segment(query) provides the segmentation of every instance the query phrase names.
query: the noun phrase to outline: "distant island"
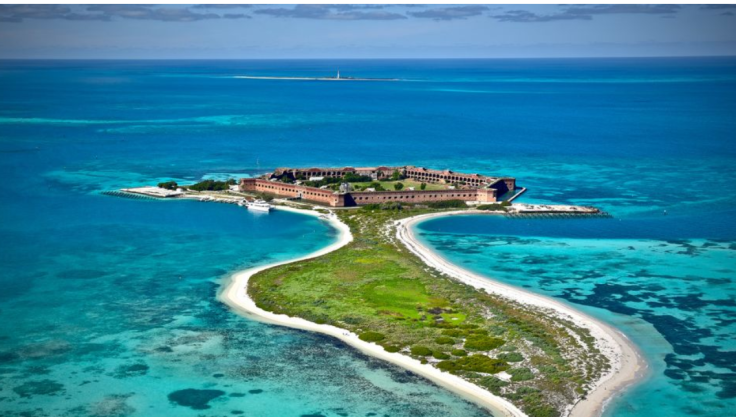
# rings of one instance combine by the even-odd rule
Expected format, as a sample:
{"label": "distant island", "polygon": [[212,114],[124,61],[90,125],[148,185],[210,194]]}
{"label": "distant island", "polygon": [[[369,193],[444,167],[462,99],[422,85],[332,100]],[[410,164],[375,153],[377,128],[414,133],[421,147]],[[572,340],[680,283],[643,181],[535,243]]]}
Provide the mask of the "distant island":
{"label": "distant island", "polygon": [[280,168],[256,178],[220,181],[208,180],[184,187],[171,180],[152,187],[121,190],[129,195],[163,198],[187,198],[236,204],[246,199],[264,199],[274,208],[314,215],[331,224],[339,233],[336,243],[302,258],[255,267],[235,273],[218,297],[237,311],[255,319],[284,326],[322,333],[339,339],[365,353],[408,369],[490,410],[495,415],[519,417],[587,417],[600,414],[607,400],[639,379],[646,366],[632,343],[622,333],[560,302],[483,277],[452,264],[428,248],[413,234],[412,225],[441,215],[476,214],[541,217],[556,216],[605,216],[595,207],[517,204],[512,201],[526,189],[516,187],[516,178],[465,173],[410,166]]}
{"label": "distant island", "polygon": [[332,77],[328,76],[324,77],[300,77],[278,76],[255,76],[243,75],[235,76],[234,78],[244,79],[267,80],[282,80],[305,81],[401,81],[401,79],[395,78],[373,78],[341,76],[340,72],[338,69],[336,76]]}

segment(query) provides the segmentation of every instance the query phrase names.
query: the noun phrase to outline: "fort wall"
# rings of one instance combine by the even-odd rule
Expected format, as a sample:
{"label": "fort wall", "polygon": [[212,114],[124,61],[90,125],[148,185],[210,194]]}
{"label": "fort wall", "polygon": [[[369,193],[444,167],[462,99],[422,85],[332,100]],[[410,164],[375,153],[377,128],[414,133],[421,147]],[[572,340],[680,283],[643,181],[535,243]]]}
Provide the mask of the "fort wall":
{"label": "fort wall", "polygon": [[388,202],[423,203],[438,201],[458,200],[467,201],[493,202],[497,201],[497,190],[492,188],[456,190],[390,191],[363,192],[338,193],[333,191],[300,185],[290,184],[256,178],[245,178],[240,181],[240,191],[265,193],[287,198],[299,198],[335,207],[341,207],[358,205],[377,204]]}
{"label": "fort wall", "polygon": [[325,190],[317,188],[266,180],[255,178],[244,178],[240,180],[240,190],[248,192],[254,192],[265,193],[287,198],[299,198],[316,202],[335,207],[340,207],[345,206],[345,195],[337,193],[331,190]]}
{"label": "fort wall", "polygon": [[466,190],[447,190],[403,191],[352,192],[350,193],[352,199],[356,205],[361,205],[391,202],[421,203],[452,200],[475,201],[486,201],[491,202],[495,201],[495,189],[485,189],[481,190],[470,189]]}

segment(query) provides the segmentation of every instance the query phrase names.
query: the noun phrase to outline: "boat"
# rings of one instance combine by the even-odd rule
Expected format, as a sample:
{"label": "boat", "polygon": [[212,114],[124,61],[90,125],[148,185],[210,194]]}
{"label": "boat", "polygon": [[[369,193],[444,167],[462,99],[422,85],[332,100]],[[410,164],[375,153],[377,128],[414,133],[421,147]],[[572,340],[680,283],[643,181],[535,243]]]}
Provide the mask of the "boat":
{"label": "boat", "polygon": [[272,206],[265,201],[263,200],[255,200],[255,201],[247,203],[246,206],[249,210],[251,210],[259,212],[268,212],[271,210]]}

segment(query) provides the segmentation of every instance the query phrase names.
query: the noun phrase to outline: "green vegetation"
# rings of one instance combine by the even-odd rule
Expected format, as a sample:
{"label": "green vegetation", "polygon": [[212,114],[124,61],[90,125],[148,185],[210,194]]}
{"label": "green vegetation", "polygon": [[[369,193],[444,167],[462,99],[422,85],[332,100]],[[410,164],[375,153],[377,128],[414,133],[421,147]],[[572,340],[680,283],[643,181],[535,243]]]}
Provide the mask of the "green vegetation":
{"label": "green vegetation", "polygon": [[436,209],[457,208],[468,208],[466,202],[462,200],[448,200],[444,201],[438,201],[423,203],[425,205],[430,208]]}
{"label": "green vegetation", "polygon": [[455,344],[455,340],[453,338],[445,336],[442,336],[437,338],[436,337],[435,341],[437,344],[446,345],[451,345]]}
{"label": "green vegetation", "polygon": [[404,184],[400,182],[398,182],[394,184],[394,189],[397,191],[399,191],[403,189],[404,188]]}
{"label": "green vegetation", "polygon": [[366,182],[372,182],[373,180],[371,176],[363,176],[353,173],[348,173],[343,176],[343,182],[355,183]]}
{"label": "green vegetation", "polygon": [[225,181],[205,180],[195,184],[187,187],[188,189],[196,191],[222,191],[229,190],[229,186],[236,183],[234,179],[229,180]]}
{"label": "green vegetation", "polygon": [[467,350],[488,351],[499,347],[505,343],[504,339],[492,337],[481,335],[470,335],[466,340],[464,346]]}
{"label": "green vegetation", "polygon": [[166,182],[162,182],[157,184],[158,188],[161,188],[171,190],[175,190],[178,188],[178,184],[174,181],[170,181]]}
{"label": "green vegetation", "polygon": [[351,184],[354,190],[359,191],[363,191],[369,188],[371,188],[375,190],[376,191],[386,191],[386,190],[383,185],[379,182],[371,182],[367,184]]}
{"label": "green vegetation", "polygon": [[[497,295],[478,291],[433,270],[395,241],[392,226],[396,220],[433,211],[410,205],[382,205],[339,211],[337,216],[351,228],[354,239],[349,245],[320,257],[267,269],[256,274],[249,281],[248,293],[262,309],[342,328],[360,335],[361,339],[377,342],[388,352],[400,352],[457,375],[508,399],[533,417],[554,417],[584,394],[589,383],[597,379],[609,366],[607,360],[598,352],[593,339],[588,332],[543,310],[517,304]],[[489,376],[505,370],[515,378],[507,382]],[[451,210],[459,208],[453,203],[444,208]]]}
{"label": "green vegetation", "polygon": [[443,361],[438,364],[438,368],[447,371],[455,373],[462,371],[470,371],[494,374],[508,369],[508,365],[506,362],[480,354],[470,356],[462,357],[458,358],[460,359]]}
{"label": "green vegetation", "polygon": [[528,368],[515,368],[517,369],[512,369],[507,372],[512,376],[511,381],[525,381],[533,379],[534,375],[532,371]]}
{"label": "green vegetation", "polygon": [[385,337],[382,333],[369,331],[367,331],[360,334],[359,337],[361,340],[369,342],[377,342],[385,339]]}
{"label": "green vegetation", "polygon": [[507,211],[507,207],[508,207],[512,204],[504,200],[504,202],[489,204],[480,205],[476,206],[476,209],[486,211],[503,211],[503,212]]}
{"label": "green vegetation", "polygon": [[520,353],[516,352],[513,352],[509,353],[504,353],[497,356],[497,358],[503,360],[507,362],[521,362],[525,359],[524,358]]}
{"label": "green vegetation", "polygon": [[432,353],[432,356],[436,359],[441,360],[450,359],[451,356],[443,352],[436,351]]}
{"label": "green vegetation", "polygon": [[396,171],[395,169],[390,178],[391,181],[396,181],[401,180],[407,178],[397,170]]}
{"label": "green vegetation", "polygon": [[410,352],[414,355],[421,356],[428,356],[432,354],[432,350],[424,346],[414,346],[410,348]]}
{"label": "green vegetation", "polygon": [[497,395],[501,394],[501,388],[505,387],[509,385],[509,383],[499,379],[493,376],[490,376],[483,378],[476,382],[479,385],[487,389],[491,392]]}
{"label": "green vegetation", "polygon": [[427,187],[427,183],[422,182],[420,185],[420,190],[425,190]]}
{"label": "green vegetation", "polygon": [[403,210],[403,205],[399,202],[387,202],[383,203],[374,203],[365,205],[360,208],[363,210],[369,211],[382,210]]}

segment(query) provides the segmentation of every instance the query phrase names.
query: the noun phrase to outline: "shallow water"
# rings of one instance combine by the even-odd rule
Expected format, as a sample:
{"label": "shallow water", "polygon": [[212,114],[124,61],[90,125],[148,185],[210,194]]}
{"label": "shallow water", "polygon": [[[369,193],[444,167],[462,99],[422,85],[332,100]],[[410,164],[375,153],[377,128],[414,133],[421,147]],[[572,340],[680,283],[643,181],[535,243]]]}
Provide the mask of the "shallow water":
{"label": "shallow water", "polygon": [[[320,336],[256,323],[231,313],[214,299],[221,280],[237,269],[308,253],[333,241],[333,232],[314,218],[285,213],[256,217],[236,207],[193,202],[151,202],[102,196],[102,191],[172,179],[184,182],[259,174],[279,166],[411,164],[512,177],[530,189],[522,201],[595,204],[612,213],[620,226],[571,222],[555,231],[555,222],[535,224],[530,243],[515,222],[475,220],[453,225],[463,237],[436,235],[442,251],[486,272],[486,263],[500,255],[508,258],[493,276],[580,304],[609,309],[596,313],[622,327],[654,358],[652,378],[611,409],[609,415],[642,416],[661,406],[662,415],[696,414],[701,402],[722,415],[732,404],[734,372],[727,370],[733,349],[732,305],[723,299],[732,295],[732,249],[735,199],[736,59],[347,61],[236,61],[0,62],[0,369],[0,409],[3,415],[218,415],[242,411],[247,415],[483,415],[483,411],[420,379],[367,358]],[[316,76],[333,74],[336,67],[348,76],[398,78],[409,81],[378,83],[332,83],[235,79],[237,75]],[[499,243],[488,247],[473,244],[477,241]]]}
{"label": "shallow water", "polygon": [[613,404],[607,415],[624,416],[637,415],[656,408],[658,415],[725,415],[736,408],[736,280],[736,235],[733,223],[713,232],[714,238],[703,238],[708,232],[701,229],[699,234],[682,219],[591,219],[527,220],[506,218],[501,216],[457,216],[430,220],[417,225],[417,234],[422,241],[454,263],[506,283],[561,299],[623,330],[641,348],[652,367],[650,378]]}

